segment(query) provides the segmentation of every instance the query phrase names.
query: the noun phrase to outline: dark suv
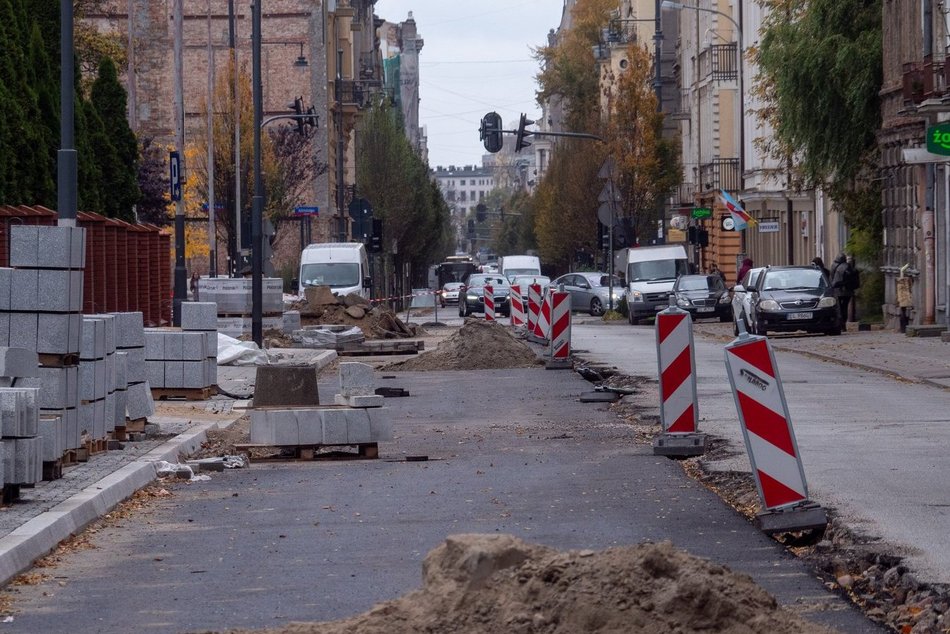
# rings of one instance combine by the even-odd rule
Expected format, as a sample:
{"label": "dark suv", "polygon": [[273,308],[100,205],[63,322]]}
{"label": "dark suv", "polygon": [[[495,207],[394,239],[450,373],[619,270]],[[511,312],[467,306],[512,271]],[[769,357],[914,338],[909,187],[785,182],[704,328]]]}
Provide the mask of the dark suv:
{"label": "dark suv", "polygon": [[841,335],[837,301],[832,292],[829,282],[820,269],[813,266],[770,266],[763,270],[752,292],[748,321],[754,334],[766,335],[768,331],[790,332],[795,331],[820,332],[830,335]]}

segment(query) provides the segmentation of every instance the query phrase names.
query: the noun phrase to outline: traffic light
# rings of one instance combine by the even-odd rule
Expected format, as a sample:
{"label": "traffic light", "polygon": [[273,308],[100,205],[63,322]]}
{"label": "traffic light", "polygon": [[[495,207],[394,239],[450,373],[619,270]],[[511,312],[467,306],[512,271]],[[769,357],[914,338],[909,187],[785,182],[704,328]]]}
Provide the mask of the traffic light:
{"label": "traffic light", "polygon": [[475,221],[469,218],[467,226],[467,231],[469,239],[474,239],[476,234],[475,227]]}
{"label": "traffic light", "polygon": [[697,231],[696,237],[698,246],[705,248],[709,243],[709,238],[708,231],[700,228]]}
{"label": "traffic light", "polygon": [[496,153],[501,150],[503,145],[502,130],[502,121],[500,115],[495,112],[489,112],[482,118],[479,130],[480,134],[480,138],[483,142],[486,150],[491,153]]}
{"label": "traffic light", "polygon": [[372,233],[370,237],[369,251],[373,253],[379,253],[383,251],[382,244],[382,236],[383,226],[382,219],[377,218],[373,218],[372,223]]}
{"label": "traffic light", "polygon": [[487,207],[483,204],[479,203],[476,207],[476,218],[478,222],[484,222],[487,217]]}
{"label": "traffic light", "polygon": [[610,234],[608,226],[603,224],[598,221],[598,227],[600,242],[601,249],[606,250],[610,250]]}
{"label": "traffic light", "polygon": [[527,119],[525,114],[521,113],[519,125],[516,135],[515,150],[517,153],[522,149],[531,145],[525,138],[527,136],[531,136],[532,132],[526,132],[525,127],[529,125],[533,125],[535,122]]}
{"label": "traffic light", "polygon": [[306,113],[309,116],[306,120],[306,124],[311,126],[312,128],[316,128],[318,125],[318,118],[316,114],[315,108],[312,104],[311,106],[307,108]]}
{"label": "traffic light", "polygon": [[687,229],[687,244],[697,244],[697,226],[689,226]]}
{"label": "traffic light", "polygon": [[301,116],[304,114],[302,97],[296,97],[292,105],[288,106],[293,110],[296,117],[295,121],[297,128],[299,134],[304,134],[306,120]]}

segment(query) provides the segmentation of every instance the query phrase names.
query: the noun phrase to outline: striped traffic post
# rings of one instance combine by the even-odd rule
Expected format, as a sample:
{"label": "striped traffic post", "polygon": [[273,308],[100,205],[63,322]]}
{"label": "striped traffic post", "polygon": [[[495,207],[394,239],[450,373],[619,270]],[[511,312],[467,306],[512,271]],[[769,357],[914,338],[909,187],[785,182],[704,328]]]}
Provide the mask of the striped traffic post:
{"label": "striped traffic post", "polygon": [[662,433],[653,439],[654,454],[675,457],[685,457],[701,455],[705,452],[706,436],[698,432],[698,408],[696,382],[696,373],[692,321],[689,313],[672,305],[663,311],[657,313],[655,323],[658,366]]}
{"label": "striped traffic post", "polygon": [[526,319],[525,313],[525,309],[521,293],[521,285],[512,285],[510,293],[510,322],[512,327],[516,329],[524,328]]}
{"label": "striped traffic post", "polygon": [[534,339],[540,312],[541,300],[541,286],[538,284],[530,284],[528,288],[529,290],[528,296],[527,337],[530,341]]}
{"label": "striped traffic post", "polygon": [[484,313],[486,321],[495,321],[495,313],[493,287],[489,284],[485,284],[483,288],[483,293]]}
{"label": "striped traffic post", "polygon": [[824,528],[827,523],[825,511],[816,503],[809,501],[807,486],[802,463],[774,353],[767,338],[748,335],[742,326],[739,337],[725,347],[725,362],[747,451],[764,511],[756,516],[756,524],[766,533],[775,533]]}
{"label": "striped traffic post", "polygon": [[549,359],[546,364],[546,369],[573,369],[570,357],[571,323],[571,313],[570,294],[561,290],[556,290],[549,293],[551,315],[550,328]]}
{"label": "striped traffic post", "polygon": [[551,306],[550,305],[550,289],[546,289],[541,298],[537,320],[534,331],[530,337],[529,335],[529,340],[545,345],[549,343]]}

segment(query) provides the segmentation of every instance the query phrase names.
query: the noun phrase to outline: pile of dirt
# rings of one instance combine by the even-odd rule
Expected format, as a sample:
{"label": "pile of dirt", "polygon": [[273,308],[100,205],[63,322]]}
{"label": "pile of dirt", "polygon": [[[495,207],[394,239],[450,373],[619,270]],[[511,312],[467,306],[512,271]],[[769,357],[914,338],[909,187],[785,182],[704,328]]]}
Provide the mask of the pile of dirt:
{"label": "pile of dirt", "polygon": [[436,349],[407,360],[385,366],[384,370],[414,371],[469,370],[534,367],[542,362],[532,349],[522,341],[514,337],[507,328],[497,323],[476,319],[467,319],[461,328],[441,342]]}
{"label": "pile of dirt", "polygon": [[351,293],[342,297],[333,294],[328,285],[305,288],[305,297],[293,303],[290,308],[300,312],[302,326],[321,325],[342,325],[359,327],[367,339],[405,338],[417,336],[414,326],[405,323],[390,309],[381,305],[373,305],[359,294]]}
{"label": "pile of dirt", "polygon": [[295,624],[265,631],[284,634],[385,634],[417,632],[507,634],[521,632],[569,633],[644,632],[712,632],[786,634],[802,632],[821,633],[830,631],[778,607],[776,600],[745,575],[733,573],[728,568],[699,559],[673,547],[669,542],[614,548],[603,551],[561,551],[527,543],[509,535],[453,535],[427,555],[423,565],[423,588],[352,618],[329,623]]}

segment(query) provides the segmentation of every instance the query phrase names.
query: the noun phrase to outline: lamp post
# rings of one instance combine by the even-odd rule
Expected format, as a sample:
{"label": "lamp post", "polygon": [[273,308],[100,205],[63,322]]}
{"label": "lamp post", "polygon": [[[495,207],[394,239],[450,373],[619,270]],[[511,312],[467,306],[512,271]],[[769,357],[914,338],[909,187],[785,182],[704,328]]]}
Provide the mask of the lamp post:
{"label": "lamp post", "polygon": [[254,193],[252,199],[251,231],[252,239],[252,339],[259,346],[263,347],[262,308],[262,293],[263,251],[262,237],[263,191],[261,144],[261,133],[263,109],[262,100],[261,49],[261,0],[256,0],[252,5],[252,74],[253,109],[253,147]]}
{"label": "lamp post", "polygon": [[737,36],[738,68],[738,92],[737,107],[739,143],[738,151],[740,164],[739,181],[739,191],[744,190],[745,152],[744,105],[743,107],[744,91],[743,50],[743,37],[740,24],[730,15],[719,10],[692,5],[685,4],[671,0],[664,0],[660,3],[661,8],[676,10],[690,10],[715,14],[723,17],[730,21],[736,28]]}

